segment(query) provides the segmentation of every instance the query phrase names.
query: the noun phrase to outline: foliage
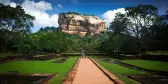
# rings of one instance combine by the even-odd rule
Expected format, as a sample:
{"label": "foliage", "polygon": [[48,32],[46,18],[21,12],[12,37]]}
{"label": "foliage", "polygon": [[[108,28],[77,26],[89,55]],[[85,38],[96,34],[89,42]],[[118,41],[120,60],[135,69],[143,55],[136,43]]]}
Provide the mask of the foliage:
{"label": "foliage", "polygon": [[53,26],[52,27],[48,27],[40,28],[39,32],[40,31],[49,32],[51,31],[55,31],[60,29],[58,26],[57,28]]}
{"label": "foliage", "polygon": [[155,24],[151,26],[149,30],[151,31],[149,32],[148,32],[144,35],[143,39],[146,44],[147,50],[157,51],[158,50],[163,50],[164,51],[168,49],[168,48],[164,46],[167,46],[168,40],[168,38],[166,37],[168,34],[168,24],[162,23],[160,24]]}
{"label": "foliage", "polygon": [[120,47],[120,51],[127,52],[137,52],[138,50],[137,44],[135,38],[135,37],[129,35],[121,34],[122,44],[121,49]]}
{"label": "foliage", "polygon": [[14,8],[8,5],[6,6],[2,4],[0,4],[0,35],[1,33],[0,37],[1,51],[5,52],[6,50],[6,48],[10,41],[14,41],[15,36],[18,37],[22,37],[20,36],[24,33],[25,34],[30,32],[30,27],[34,26],[33,25],[33,21],[35,18],[33,16],[26,14],[20,5],[18,5]]}
{"label": "foliage", "polygon": [[118,34],[121,33],[125,32],[126,27],[127,29],[128,20],[125,16],[125,15],[120,13],[116,13],[116,15],[113,22],[110,23],[110,25],[109,29],[110,29],[114,30],[112,31]]}
{"label": "foliage", "polygon": [[[112,29],[114,33],[119,34],[126,35],[124,36],[125,41],[122,43],[127,44],[127,42],[130,42],[134,44],[136,41],[135,50],[140,51],[155,50],[162,49],[160,50],[165,50],[168,48],[164,47],[167,43],[167,38],[165,37],[167,34],[167,23],[165,23],[166,18],[160,18],[163,16],[159,16],[158,13],[157,8],[151,5],[141,5],[141,4],[139,5],[130,7],[126,7],[125,9],[126,13],[125,14],[117,13],[113,22],[111,22],[110,29]],[[129,41],[128,39],[131,37],[131,38]],[[157,43],[158,45],[158,46],[156,45]],[[127,46],[126,44],[125,48]]]}
{"label": "foliage", "polygon": [[105,33],[107,34],[106,40],[101,43],[101,45],[100,50],[104,52],[118,52],[122,45],[122,42],[121,35],[120,35],[110,32]]}

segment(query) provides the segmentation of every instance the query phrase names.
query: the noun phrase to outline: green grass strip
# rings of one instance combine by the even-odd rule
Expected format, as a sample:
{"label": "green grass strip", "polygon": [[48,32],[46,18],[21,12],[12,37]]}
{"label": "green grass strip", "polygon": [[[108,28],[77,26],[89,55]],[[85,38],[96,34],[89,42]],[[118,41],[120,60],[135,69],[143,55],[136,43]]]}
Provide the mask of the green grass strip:
{"label": "green grass strip", "polygon": [[105,68],[113,74],[115,75],[127,84],[136,84],[136,82],[124,76],[125,75],[133,75],[144,74],[148,74],[146,73],[134,70],[127,68],[124,67],[117,64],[115,64],[103,61],[103,58],[101,58],[93,56],[92,58],[93,58]]}
{"label": "green grass strip", "polygon": [[142,68],[151,70],[164,71],[168,71],[168,62],[155,61],[145,60],[124,60],[121,62],[127,63],[133,65],[138,66]]}

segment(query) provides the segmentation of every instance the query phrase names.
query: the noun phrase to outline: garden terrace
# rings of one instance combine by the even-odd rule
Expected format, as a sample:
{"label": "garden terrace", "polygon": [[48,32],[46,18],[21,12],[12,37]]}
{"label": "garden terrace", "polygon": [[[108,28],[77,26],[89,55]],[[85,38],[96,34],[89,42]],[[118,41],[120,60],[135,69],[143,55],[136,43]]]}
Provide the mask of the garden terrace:
{"label": "garden terrace", "polygon": [[[113,73],[121,79],[127,84],[134,84],[135,82],[130,80],[136,80],[134,81],[139,82],[145,84],[152,84],[150,83],[158,84],[160,82],[162,84],[166,84],[168,80],[167,63],[167,62],[152,61],[148,60],[139,60],[141,59],[137,60],[132,59],[130,60],[124,60],[116,59],[109,57],[101,56],[97,57],[93,56],[93,58],[97,60],[100,64],[108,70]],[[129,70],[134,70],[131,72],[129,72]],[[138,73],[141,72],[141,74]],[[134,71],[139,71],[137,72]],[[124,67],[126,68],[123,68]],[[161,68],[158,68],[159,67]],[[130,78],[132,79],[129,79]]]}
{"label": "garden terrace", "polygon": [[[119,61],[110,59],[104,59],[105,62],[110,62],[111,63],[118,64],[127,68],[129,68],[135,70],[142,71],[143,72],[155,74],[168,76],[168,71],[158,71],[156,68],[154,69],[153,70],[148,68],[149,69],[141,68],[141,67],[129,64]],[[162,70],[164,70],[165,67],[161,69]],[[157,65],[158,65],[158,63],[154,64]],[[131,61],[133,61],[132,59]],[[150,67],[149,65],[148,67]],[[164,63],[163,62],[163,64],[164,64]]]}
{"label": "garden terrace", "polygon": [[53,74],[57,73],[57,76],[50,81],[51,84],[55,84],[56,83],[60,84],[63,78],[65,78],[67,74],[69,71],[77,61],[78,57],[74,56],[69,58],[68,57],[67,61],[66,61],[63,63],[52,63],[54,59],[55,60],[59,58],[57,58],[44,61],[30,60],[19,61],[11,62],[0,64],[0,73],[8,73],[12,71],[12,73],[16,71],[22,74]]}
{"label": "garden terrace", "polygon": [[[144,72],[134,70],[121,66],[117,64],[115,64],[108,62],[103,61],[104,59],[102,56],[101,58],[97,56],[92,56],[92,58],[93,58],[101,65],[109,71],[115,75],[123,81],[124,83],[129,84],[136,84],[137,82],[133,80],[130,79],[126,76],[124,75],[132,75],[145,74],[149,74]],[[106,57],[104,58],[108,58],[110,57]]]}

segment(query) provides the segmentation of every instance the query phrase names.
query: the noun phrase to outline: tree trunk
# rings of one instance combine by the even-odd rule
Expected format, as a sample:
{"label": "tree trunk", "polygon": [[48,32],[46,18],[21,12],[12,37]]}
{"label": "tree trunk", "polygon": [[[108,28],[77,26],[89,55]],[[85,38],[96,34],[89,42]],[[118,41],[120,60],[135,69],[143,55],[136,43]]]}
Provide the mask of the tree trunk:
{"label": "tree trunk", "polygon": [[3,49],[4,54],[6,51],[6,46],[8,45],[4,44]]}
{"label": "tree trunk", "polygon": [[0,52],[4,52],[3,51],[2,48],[3,50],[3,45],[1,44]]}
{"label": "tree trunk", "polygon": [[140,40],[137,36],[136,40],[138,51],[139,52],[141,52],[141,45]]}
{"label": "tree trunk", "polygon": [[20,54],[20,48],[18,48],[19,52]]}

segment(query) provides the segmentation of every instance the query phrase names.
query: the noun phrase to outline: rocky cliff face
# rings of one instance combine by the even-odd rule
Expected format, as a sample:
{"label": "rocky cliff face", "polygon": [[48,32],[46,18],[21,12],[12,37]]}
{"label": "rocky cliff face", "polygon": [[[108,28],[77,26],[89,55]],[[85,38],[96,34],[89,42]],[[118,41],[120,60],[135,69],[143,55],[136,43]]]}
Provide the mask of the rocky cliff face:
{"label": "rocky cliff face", "polygon": [[58,22],[60,27],[61,27],[62,31],[65,32],[72,34],[79,34],[83,36],[87,33],[87,34],[92,35],[99,34],[100,32],[105,30],[105,23],[104,21],[100,19],[96,16],[83,15],[76,13],[63,13],[59,14]]}

